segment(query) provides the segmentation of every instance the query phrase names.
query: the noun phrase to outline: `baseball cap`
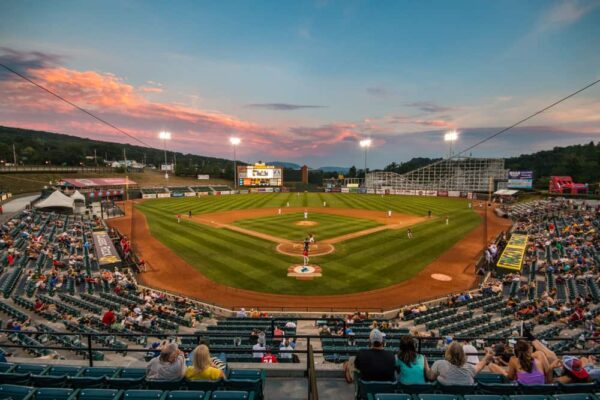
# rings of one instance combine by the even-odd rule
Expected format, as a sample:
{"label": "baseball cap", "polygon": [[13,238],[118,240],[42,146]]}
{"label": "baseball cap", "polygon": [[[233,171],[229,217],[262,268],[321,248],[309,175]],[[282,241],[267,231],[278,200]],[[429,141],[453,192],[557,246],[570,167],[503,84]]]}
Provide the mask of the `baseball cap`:
{"label": "baseball cap", "polygon": [[584,369],[581,361],[579,358],[571,356],[563,356],[563,364],[566,369],[574,376],[579,379],[587,379],[589,376],[588,372]]}
{"label": "baseball cap", "polygon": [[383,343],[384,339],[384,334],[383,336],[382,332],[377,329],[373,329],[370,333],[369,338],[370,342],[372,343],[376,342]]}

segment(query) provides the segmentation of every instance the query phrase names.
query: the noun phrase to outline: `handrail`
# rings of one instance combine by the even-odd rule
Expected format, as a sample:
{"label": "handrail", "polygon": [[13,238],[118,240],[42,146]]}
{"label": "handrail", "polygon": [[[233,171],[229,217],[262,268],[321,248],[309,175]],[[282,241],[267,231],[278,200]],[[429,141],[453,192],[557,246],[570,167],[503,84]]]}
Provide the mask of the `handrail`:
{"label": "handrail", "polygon": [[[90,367],[93,367],[93,352],[98,351],[119,353],[124,351],[138,353],[146,353],[155,350],[146,348],[129,348],[125,349],[121,347],[95,345],[92,339],[100,337],[139,337],[140,333],[133,334],[125,333],[66,332],[44,331],[22,331],[0,330],[0,333],[13,334],[19,334],[35,336],[40,335],[46,335],[58,337],[78,336],[84,338],[88,348],[63,345],[64,346],[54,346],[23,344],[2,344],[2,347],[9,348],[60,350],[74,350],[87,353]],[[325,354],[325,350],[313,350],[310,339],[321,339],[329,337],[349,339],[350,336],[287,335],[286,338],[307,339],[307,350],[295,350],[291,351],[276,349],[280,353],[292,352],[299,354],[313,354],[313,368],[314,366],[314,354]],[[177,337],[194,337],[198,344],[202,337],[208,335],[215,337],[236,337],[236,334],[203,332],[198,334],[183,334],[165,333],[148,335],[159,338],[166,337],[170,338]],[[555,354],[583,355],[600,354],[600,349],[594,350],[560,351]],[[508,338],[470,337],[454,337],[453,340],[483,340],[499,342],[506,342]],[[441,341],[445,337],[413,337],[418,343],[419,353],[423,348],[422,341]],[[235,347],[219,348],[218,352],[241,353],[252,352],[252,349],[242,349]],[[557,341],[572,340],[572,337],[555,337],[551,338],[544,338],[545,341]],[[347,349],[343,352],[350,354],[356,354],[360,349]],[[353,340],[368,338],[368,335],[353,335]],[[400,337],[387,339],[388,345],[400,340]],[[485,353],[477,352],[469,355],[482,355]],[[438,351],[444,349],[435,347]],[[516,337],[511,339],[521,339]]]}
{"label": "handrail", "polygon": [[307,367],[308,389],[308,400],[319,400],[318,392],[318,388],[315,368],[314,363],[314,357],[313,348],[310,344],[307,349],[308,353],[307,354]]}

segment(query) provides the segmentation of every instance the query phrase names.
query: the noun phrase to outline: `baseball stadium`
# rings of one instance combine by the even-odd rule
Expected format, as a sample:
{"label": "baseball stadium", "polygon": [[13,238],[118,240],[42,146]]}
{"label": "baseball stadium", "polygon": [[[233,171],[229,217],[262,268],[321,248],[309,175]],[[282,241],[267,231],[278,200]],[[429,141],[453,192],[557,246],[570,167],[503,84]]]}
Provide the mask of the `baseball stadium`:
{"label": "baseball stadium", "polygon": [[8,17],[0,34],[0,400],[319,400],[598,400],[600,395],[600,88],[594,47],[600,37],[600,9],[596,1],[573,1],[474,3],[468,1],[417,3],[333,2],[108,2],[1,3],[0,12]]}

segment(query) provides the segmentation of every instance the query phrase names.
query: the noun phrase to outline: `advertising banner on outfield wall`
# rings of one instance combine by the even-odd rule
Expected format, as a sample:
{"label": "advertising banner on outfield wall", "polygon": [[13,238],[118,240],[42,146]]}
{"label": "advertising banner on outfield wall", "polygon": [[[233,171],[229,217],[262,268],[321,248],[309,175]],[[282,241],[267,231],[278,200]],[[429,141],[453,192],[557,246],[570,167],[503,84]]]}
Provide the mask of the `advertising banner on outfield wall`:
{"label": "advertising banner on outfield wall", "polygon": [[157,197],[160,198],[169,198],[171,194],[169,193],[157,193]]}
{"label": "advertising banner on outfield wall", "polygon": [[367,189],[367,193],[370,194],[375,194],[376,192],[376,190],[374,189]]}
{"label": "advertising banner on outfield wall", "polygon": [[93,241],[94,245],[94,249],[100,268],[108,268],[121,266],[121,260],[118,253],[113,244],[111,239],[106,231],[96,231],[92,233]]}
{"label": "advertising banner on outfield wall", "polygon": [[341,192],[344,193],[349,193],[350,191],[350,189],[348,188],[341,188]]}
{"label": "advertising banner on outfield wall", "polygon": [[185,192],[184,195],[186,197],[195,197],[196,195],[196,193],[194,192]]}
{"label": "advertising banner on outfield wall", "polygon": [[205,174],[201,175],[198,175],[197,178],[199,180],[209,180],[210,178],[210,176]]}
{"label": "advertising banner on outfield wall", "polygon": [[448,191],[444,191],[440,190],[441,191],[437,191],[437,196],[442,197],[448,197]]}
{"label": "advertising banner on outfield wall", "polygon": [[145,199],[155,199],[157,197],[155,193],[151,194],[142,194],[142,198]]}
{"label": "advertising banner on outfield wall", "polygon": [[448,196],[451,197],[460,197],[461,193],[460,191],[448,191]]}
{"label": "advertising banner on outfield wall", "polygon": [[207,196],[209,195],[209,192],[196,192],[196,194],[198,197]]}
{"label": "advertising banner on outfield wall", "polygon": [[180,197],[184,197],[184,193],[182,192],[171,192],[171,197],[176,198]]}
{"label": "advertising banner on outfield wall", "polygon": [[240,192],[238,193],[243,194],[248,194],[249,192],[249,190],[243,189],[238,191]]}
{"label": "advertising banner on outfield wall", "polygon": [[427,190],[417,190],[417,195],[420,196],[428,196],[433,197],[437,196],[437,191]]}

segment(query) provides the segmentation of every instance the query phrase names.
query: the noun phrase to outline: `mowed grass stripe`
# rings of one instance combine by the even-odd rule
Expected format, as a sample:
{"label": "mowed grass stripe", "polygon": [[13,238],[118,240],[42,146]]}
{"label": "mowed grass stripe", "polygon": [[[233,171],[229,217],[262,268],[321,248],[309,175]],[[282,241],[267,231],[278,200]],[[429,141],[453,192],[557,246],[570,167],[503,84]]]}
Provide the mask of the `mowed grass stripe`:
{"label": "mowed grass stripe", "polygon": [[[356,194],[304,193],[299,196],[289,193],[210,196],[196,198],[161,199],[144,202],[137,207],[146,214],[153,233],[156,237],[211,279],[234,287],[275,293],[308,295],[350,293],[382,287],[410,278],[479,223],[479,217],[471,210],[467,210],[467,201],[459,199],[433,198],[406,196],[384,196]],[[319,206],[326,200],[329,207],[367,209],[419,215],[426,215],[429,208],[438,217],[413,227],[415,238],[409,241],[406,236],[406,229],[384,231],[336,244],[336,253],[310,259],[323,267],[323,277],[312,281],[299,281],[286,277],[287,269],[291,264],[300,262],[300,258],[281,255],[274,251],[275,244],[226,229],[217,229],[191,222],[184,218],[181,224],[176,223],[174,214],[186,215],[190,209],[195,214],[229,210],[284,206],[289,201],[292,208],[305,204]],[[317,241],[330,235],[338,236],[353,229],[362,230],[365,226],[359,219],[327,214],[309,213],[309,219],[322,220],[327,229],[317,236]],[[314,228],[294,226],[293,215],[271,216],[272,229],[282,230],[282,234],[293,232],[301,236]],[[443,217],[450,215],[450,225],[446,227]],[[250,225],[258,223],[246,220]],[[302,219],[302,212],[297,216]]]}

